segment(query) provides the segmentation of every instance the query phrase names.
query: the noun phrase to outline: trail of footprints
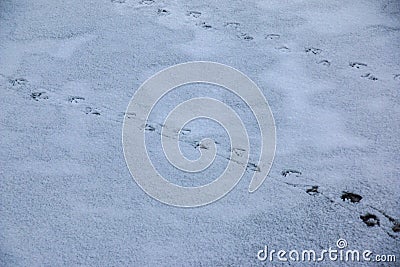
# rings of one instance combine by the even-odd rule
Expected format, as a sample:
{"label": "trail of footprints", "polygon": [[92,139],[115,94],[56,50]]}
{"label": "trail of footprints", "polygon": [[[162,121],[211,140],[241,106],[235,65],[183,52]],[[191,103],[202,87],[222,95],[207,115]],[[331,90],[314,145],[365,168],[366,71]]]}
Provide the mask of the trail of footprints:
{"label": "trail of footprints", "polygon": [[[400,230],[400,221],[390,216],[385,212],[367,204],[366,206],[374,210],[387,219],[392,224],[390,232],[383,228],[382,228],[391,238],[398,238]],[[315,185],[296,184],[284,181],[282,182],[286,184],[298,188],[304,188],[305,193],[311,196],[317,196],[321,195],[327,199],[332,203],[337,203],[337,201],[326,195],[321,191],[319,186],[314,184]],[[360,220],[368,227],[382,227],[381,218],[377,215],[369,212],[365,212],[359,216]],[[343,191],[340,198],[346,205],[355,204],[361,204],[363,197],[358,194],[353,192]],[[29,94],[30,98],[34,101],[47,101],[51,100],[49,94],[45,91],[36,91]],[[19,89],[29,87],[29,80],[22,78],[9,79],[10,87],[16,87]],[[85,97],[71,95],[63,99],[66,102],[72,104],[84,104],[86,100]],[[144,127],[146,131],[155,132],[161,135],[161,128],[165,126],[161,124],[148,123]],[[291,176],[298,177],[302,176],[302,172],[295,169],[286,169],[281,172],[281,176],[287,178]],[[84,105],[84,113],[97,116],[101,115],[100,110],[90,106]],[[248,161],[246,168],[252,171],[261,171],[258,165]],[[207,149],[209,148],[197,141],[188,142],[196,149]],[[245,150],[241,148],[233,148],[231,152],[236,154],[238,157],[243,156]],[[132,113],[121,113],[121,115],[128,119],[136,118],[136,114]],[[360,63],[351,63],[350,66],[358,69],[366,66],[366,64]],[[184,128],[180,131],[182,135],[187,135],[191,133],[191,129]],[[215,144],[220,144],[216,140]],[[229,156],[227,160],[232,160]],[[241,162],[236,162],[239,164],[244,164]],[[20,90],[23,92],[27,90]],[[224,155],[218,155],[224,157]],[[343,206],[349,209],[349,207]]]}
{"label": "trail of footprints", "polygon": [[[251,162],[247,162],[247,159],[243,158],[244,154],[246,150],[242,148],[233,148],[228,152],[235,154],[240,158],[237,160],[235,160],[229,156],[227,158],[226,154],[216,152],[216,155],[225,159],[236,163],[246,168],[246,170],[260,172],[261,170],[258,164]],[[159,135],[163,135],[170,138],[174,138],[176,137],[169,136],[162,133],[162,128],[167,126],[162,124],[154,122],[149,122],[144,125],[144,130],[150,133],[154,133]],[[195,141],[180,139],[181,142],[185,142],[191,145],[195,149],[210,149],[207,146],[199,141]],[[183,128],[178,132],[183,136],[188,136],[191,132],[191,130],[187,128]],[[215,140],[214,143],[217,145],[221,143]]]}
{"label": "trail of footprints", "polygon": [[250,41],[256,39],[248,33],[244,32],[241,28],[241,24],[238,22],[225,22],[223,26],[229,31],[233,32],[236,36],[238,38],[245,41]]}
{"label": "trail of footprints", "polygon": [[[240,39],[246,41],[251,41],[256,38],[248,33],[241,30],[241,25],[239,22],[231,21],[229,22],[225,22],[223,25],[226,29],[235,32],[236,36]],[[195,21],[195,25],[204,29],[210,29],[214,28],[211,24],[201,20],[202,12],[195,10],[187,10],[185,15]],[[305,47],[303,52],[316,56],[321,55],[323,51],[322,49],[315,47]],[[277,33],[269,33],[264,36],[264,40],[271,41],[277,41],[281,39],[281,35]],[[372,81],[376,81],[379,79],[375,75],[370,72],[367,72],[360,75],[361,78],[366,79]],[[349,65],[351,68],[363,70],[367,65],[367,64],[360,62],[350,62]],[[282,53],[291,53],[291,48],[285,45],[280,44],[275,47],[276,50]],[[139,5],[144,6],[152,6],[157,2],[154,0],[138,0]],[[333,64],[327,59],[320,59],[315,62],[319,65],[326,67],[329,67]],[[171,13],[168,9],[164,8],[157,8],[157,15],[162,16],[170,15]],[[125,4],[128,0],[109,0],[113,3],[118,4]],[[400,74],[394,74],[393,77],[395,81],[400,81]],[[24,82],[22,81],[15,81],[18,82]]]}
{"label": "trail of footprints", "polygon": [[[250,41],[255,40],[255,37],[248,33],[241,30],[241,23],[233,21],[223,23],[223,27],[230,31],[235,33],[236,37],[244,41]],[[195,25],[204,29],[210,29],[215,28],[210,24],[205,21],[201,20],[202,16],[202,12],[197,10],[187,10],[185,15],[195,21]],[[305,47],[304,50],[305,53],[315,56],[319,56],[322,54],[323,50],[319,48],[310,46],[312,47]],[[276,42],[281,39],[281,35],[277,33],[269,33],[264,36],[265,40],[272,42]],[[360,74],[360,78],[372,81],[379,81],[378,77],[369,71],[364,73]],[[276,44],[278,45],[274,48],[278,51],[282,53],[288,53],[293,52],[291,48],[283,44]],[[366,63],[358,62],[350,62],[349,65],[352,68],[361,70],[366,69],[367,65]],[[333,63],[329,60],[323,58],[316,61],[317,64],[326,67],[330,67]],[[141,0],[136,2],[142,6],[154,6],[156,2],[155,0]],[[160,16],[164,16],[172,14],[168,9],[164,8],[157,8],[156,13]],[[113,3],[118,4],[125,4],[128,0],[109,0]],[[393,79],[400,82],[400,74],[394,74]],[[19,83],[23,83],[23,80],[17,80],[13,82]]]}
{"label": "trail of footprints", "polygon": [[[366,63],[358,62],[350,62],[349,65],[350,67],[358,70],[362,70],[366,69],[368,65]],[[366,79],[373,81],[377,81],[378,79],[377,77],[372,74],[373,73],[368,72],[368,73],[361,74],[360,77]]]}
{"label": "trail of footprints", "polygon": [[[370,212],[366,212],[360,215],[359,218],[367,227],[381,227],[391,238],[398,238],[400,230],[400,221],[390,216],[385,212],[369,205],[365,205],[387,219],[392,225],[390,231],[382,227],[381,218],[376,214]],[[91,106],[84,105],[86,100],[85,97],[73,95],[66,97],[62,97],[65,102],[73,105],[82,104],[84,107],[84,113],[90,115],[100,116],[101,114],[100,110]],[[338,203],[337,200],[325,195],[318,185],[295,184],[284,181],[282,182],[286,184],[298,188],[304,188],[305,193],[313,197],[322,196],[329,200],[332,203]],[[358,194],[353,192],[343,191],[340,197],[343,202],[344,202],[345,208],[350,209],[347,205],[354,204],[358,205],[361,204],[363,197]],[[16,78],[8,80],[11,87],[15,87],[19,89],[27,89],[29,86],[29,81],[24,78]],[[35,91],[28,94],[33,101],[47,101],[52,100],[46,91]],[[144,127],[146,131],[155,132],[161,135],[161,128],[165,126],[161,124],[148,123]],[[287,178],[291,176],[298,177],[302,176],[302,172],[295,169],[286,169],[281,172],[281,176]],[[251,162],[247,162],[246,169],[253,171],[261,171],[258,165]],[[188,142],[196,149],[207,149],[209,148],[197,141]],[[241,148],[233,148],[231,152],[240,157],[244,154],[245,150]],[[121,115],[128,119],[136,118],[136,114],[132,113],[121,113]],[[358,69],[366,66],[366,64],[360,63],[350,63],[350,66]],[[189,135],[192,130],[185,128],[181,130],[181,135]],[[232,160],[229,156],[226,160]],[[26,92],[26,90],[19,90],[22,92]],[[219,156],[226,157],[223,155],[216,154]],[[236,162],[239,164],[243,164],[243,162]]]}
{"label": "trail of footprints", "polygon": [[200,11],[190,10],[186,12],[186,16],[187,16],[195,21],[195,25],[200,27],[204,29],[212,29],[213,27],[212,25],[204,21],[201,21],[200,19],[202,15],[202,13]]}
{"label": "trail of footprints", "polygon": [[[241,31],[241,24],[238,22],[227,22],[222,26],[229,31],[234,32],[239,39],[246,41],[251,41],[255,38],[248,33]],[[333,204],[335,200],[331,199],[323,194],[318,185],[309,185],[293,184],[286,182],[288,185],[296,187],[305,187],[305,193],[311,196],[315,196],[322,195],[329,199]],[[194,20],[196,25],[204,29],[213,29],[212,25],[200,20],[202,15],[201,11],[192,10],[188,10],[186,16]],[[367,227],[382,226],[378,216],[368,212],[364,214],[360,215],[360,219],[364,222]],[[346,203],[350,203],[357,204],[361,202],[362,196],[355,193],[344,191],[340,198]],[[37,91],[29,93],[32,101],[46,101],[51,100],[49,94],[45,91]],[[17,78],[9,79],[9,84],[13,87],[26,87],[30,84],[26,78],[19,77]],[[393,224],[392,231],[396,233],[400,232],[400,222],[388,215],[384,212],[371,207],[388,219]],[[86,100],[83,96],[69,96],[64,100],[71,104],[84,104]],[[314,56],[319,56],[324,53],[322,49],[314,47],[304,47],[304,53]],[[100,116],[101,112],[98,108],[84,105],[84,113],[90,115]],[[282,177],[294,176],[298,177],[302,175],[300,171],[292,169],[286,169],[281,172]],[[281,35],[277,33],[269,33],[263,37],[268,42],[277,42],[281,39]],[[349,67],[358,70],[363,70],[367,69],[368,65],[362,62],[349,62]],[[370,72],[365,72],[359,77],[377,82],[378,78]],[[145,131],[161,133],[155,125],[149,123],[144,126]],[[170,10],[163,8],[157,8],[156,13],[160,16],[165,16],[171,14]],[[274,48],[283,53],[288,53],[292,50],[285,45],[278,45]],[[320,59],[315,62],[321,66],[330,67],[332,63],[326,59]],[[254,171],[260,171],[259,165],[249,162],[245,168]],[[199,142],[190,142],[195,149],[209,149]],[[155,0],[140,0],[139,4],[145,6],[150,6],[154,4]],[[137,114],[125,113],[124,112],[119,115],[128,119],[134,118]],[[243,154],[244,150],[237,148],[233,148],[232,152],[239,156]],[[112,3],[119,4],[124,4],[128,0],[111,0]],[[183,129],[181,133],[184,135],[190,134],[190,129]],[[400,82],[400,74],[394,74],[393,79]],[[390,237],[398,238],[389,233]],[[163,127],[162,124],[157,126]]]}
{"label": "trail of footprints", "polygon": [[[251,34],[241,31],[241,24],[238,22],[234,22],[226,22],[223,26],[230,31],[235,32],[237,37],[242,40],[247,41],[251,41],[255,39]],[[322,56],[323,50],[319,48],[310,46],[312,47],[304,47],[304,53],[309,54],[315,56]],[[272,42],[276,42],[281,39],[281,35],[277,33],[269,33],[264,36],[265,40]],[[369,71],[365,73],[360,75],[360,77],[371,81],[376,81],[379,79]],[[291,53],[291,48],[286,45],[276,45],[275,49],[282,53]],[[364,69],[364,67],[367,67],[367,64],[359,62],[350,62],[349,66],[356,69]],[[202,14],[200,11],[192,11],[187,11],[187,16],[191,17],[194,19],[199,19]],[[317,64],[326,67],[330,67],[332,63],[327,59],[322,58],[316,61]],[[212,26],[203,21],[196,23],[196,25],[211,30]],[[400,74],[395,74],[393,79],[400,81]]]}
{"label": "trail of footprints", "polygon": [[[252,36],[248,33],[241,30],[241,24],[238,22],[225,22],[223,25],[224,29],[225,28],[229,31],[234,32],[237,38],[238,38],[245,41],[249,41],[254,40],[254,37]],[[210,29],[214,28],[212,25],[206,22],[201,20],[202,14],[200,11],[190,10],[186,12],[186,15],[197,22],[194,24],[205,29]]]}
{"label": "trail of footprints", "polygon": [[[59,95],[52,93],[50,93],[44,90],[35,90],[33,85],[31,86],[29,81],[24,78],[14,78],[8,80],[11,87],[16,89],[22,93],[27,94],[32,101],[41,102],[49,101],[53,103],[59,101],[72,104],[85,104],[85,97],[73,95],[65,96]],[[83,111],[85,114],[100,115],[100,109],[90,106],[84,105]]]}
{"label": "trail of footprints", "polygon": [[[216,155],[221,157],[229,161],[231,161],[243,166],[248,170],[253,171],[260,172],[261,170],[258,164],[251,162],[247,162],[247,160],[243,158],[244,154],[246,150],[242,148],[232,148],[229,152],[234,154],[243,159],[235,160],[230,157],[231,156],[226,157],[226,155],[222,153],[217,153]],[[149,122],[144,125],[144,130],[150,133],[154,133],[159,135],[163,135],[167,137],[174,138],[174,137],[166,135],[162,132],[162,128],[167,126],[162,124],[154,122]],[[180,139],[180,141],[185,142],[191,145],[195,149],[210,149],[207,146],[199,141],[195,141]],[[191,132],[191,130],[187,128],[182,128],[179,133],[183,136],[188,136]],[[220,144],[217,140],[213,142],[217,145]]]}
{"label": "trail of footprints", "polygon": [[[306,193],[311,196],[315,196],[319,195],[323,196],[327,199],[332,203],[337,203],[337,200],[333,199],[325,194],[319,190],[319,185],[309,185],[292,183],[283,181],[283,183],[296,188],[304,188]],[[400,237],[400,236],[392,233],[400,233],[400,221],[390,216],[385,212],[367,204],[367,207],[376,211],[382,216],[388,219],[388,221],[392,224],[391,229],[392,232],[386,230],[382,228],[390,237],[395,238]],[[381,227],[381,218],[377,215],[370,212],[363,212],[358,218],[368,227]],[[345,206],[341,205],[346,208],[351,209],[347,205],[354,204],[359,205],[364,197],[358,194],[353,192],[343,191],[340,197],[340,199],[344,202]],[[302,174],[302,172],[294,169],[286,169],[281,172],[282,177],[286,177],[291,176],[300,177]]]}

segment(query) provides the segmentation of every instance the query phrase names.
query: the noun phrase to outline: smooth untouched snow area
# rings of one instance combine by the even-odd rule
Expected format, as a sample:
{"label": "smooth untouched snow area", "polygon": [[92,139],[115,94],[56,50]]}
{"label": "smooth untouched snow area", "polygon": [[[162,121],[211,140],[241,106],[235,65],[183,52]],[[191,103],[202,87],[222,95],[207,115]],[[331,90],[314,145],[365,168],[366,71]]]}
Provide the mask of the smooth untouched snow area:
{"label": "smooth untouched snow area", "polygon": [[[155,0],[53,1],[2,1],[0,8],[0,266],[258,266],[257,252],[266,245],[271,249],[320,250],[334,248],[339,237],[347,240],[349,249],[370,250],[377,254],[393,254],[400,261],[400,237],[398,224],[400,219],[400,96],[400,1],[280,1],[159,1]],[[255,193],[249,194],[247,190],[254,167],[250,163],[246,174],[236,188],[218,202],[200,208],[186,209],[167,206],[147,196],[133,180],[126,166],[122,150],[121,135],[124,112],[135,90],[150,76],[171,65],[194,60],[209,60],[229,65],[245,73],[263,90],[276,120],[277,148],[274,164],[265,182]],[[259,132],[247,106],[235,96],[215,86],[190,85],[179,88],[161,101],[153,112],[146,138],[151,157],[157,168],[174,182],[192,186],[208,183],[225,168],[230,149],[226,132],[217,124],[206,120],[191,121],[181,139],[181,148],[187,157],[195,159],[199,154],[194,144],[206,136],[218,141],[218,155],[215,164],[203,173],[194,175],[179,172],[168,164],[160,147],[160,125],[168,112],[180,102],[195,96],[214,97],[232,106],[244,120],[251,140],[251,162],[257,161],[260,143]],[[371,266],[368,262],[355,263],[342,261],[335,263],[342,266]],[[315,265],[332,266],[333,262],[326,260]],[[276,258],[273,263],[266,261],[266,265],[282,265]],[[310,266],[315,263],[303,262],[298,265]],[[369,213],[377,219],[363,217]],[[395,266],[398,262],[381,265]]]}

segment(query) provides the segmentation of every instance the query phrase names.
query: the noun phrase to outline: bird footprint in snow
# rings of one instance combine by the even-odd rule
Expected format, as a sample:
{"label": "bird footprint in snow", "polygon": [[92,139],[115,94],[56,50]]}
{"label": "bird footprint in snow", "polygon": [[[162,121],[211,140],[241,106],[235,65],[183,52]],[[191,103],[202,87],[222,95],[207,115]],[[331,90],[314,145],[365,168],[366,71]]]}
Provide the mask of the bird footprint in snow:
{"label": "bird footprint in snow", "polygon": [[322,61],[319,61],[316,63],[324,66],[330,66],[331,64],[331,62],[327,60],[320,60]]}
{"label": "bird footprint in snow", "polygon": [[90,107],[86,107],[85,109],[85,113],[87,114],[100,115],[100,111],[97,109]]}
{"label": "bird footprint in snow", "polygon": [[270,40],[275,40],[280,39],[280,35],[278,34],[270,34],[266,35],[265,39]]}
{"label": "bird footprint in snow", "polygon": [[277,47],[276,49],[281,52],[286,53],[290,52],[290,49],[286,46],[279,46],[281,47]]}
{"label": "bird footprint in snow", "polygon": [[255,39],[253,37],[246,33],[242,33],[238,35],[237,35],[240,39],[248,41]]}
{"label": "bird footprint in snow", "polygon": [[28,83],[28,81],[24,78],[17,78],[13,79],[10,79],[9,82],[12,86],[24,85]]}
{"label": "bird footprint in snow", "polygon": [[319,186],[313,186],[310,188],[306,189],[306,193],[310,195],[316,195],[320,193],[318,190]]}
{"label": "bird footprint in snow", "polygon": [[157,10],[157,14],[160,15],[166,15],[170,14],[170,11],[169,11],[165,9],[160,8],[160,9]]}
{"label": "bird footprint in snow", "polygon": [[232,29],[237,30],[239,28],[240,24],[241,23],[235,22],[226,22],[224,26],[229,29]]}
{"label": "bird footprint in snow", "polygon": [[285,169],[287,170],[283,170],[281,173],[282,176],[286,177],[292,174],[295,174],[298,178],[298,176],[302,175],[302,172],[297,170],[291,169]]}
{"label": "bird footprint in snow", "polygon": [[368,214],[362,215],[361,214],[360,218],[368,227],[379,226],[380,226],[380,222],[379,218],[375,215],[370,213],[366,213]]}
{"label": "bird footprint in snow", "polygon": [[47,100],[49,97],[46,92],[42,91],[44,92],[34,92],[30,94],[32,95],[30,95],[33,100],[38,101],[43,100]]}
{"label": "bird footprint in snow", "polygon": [[211,29],[213,27],[205,22],[200,22],[202,23],[198,23],[197,25],[203,28],[207,29]]}
{"label": "bird footprint in snow", "polygon": [[360,76],[363,78],[367,78],[367,79],[375,81],[379,79],[370,73],[366,73],[366,74]]}
{"label": "bird footprint in snow", "polygon": [[198,11],[188,11],[187,13],[187,17],[188,16],[195,18],[199,18],[200,17],[202,13]]}
{"label": "bird footprint in snow", "polygon": [[141,0],[139,3],[143,5],[151,5],[155,3],[155,1],[153,0]]}
{"label": "bird footprint in snow", "polygon": [[311,53],[315,55],[319,54],[323,51],[321,49],[312,47],[308,47],[310,48],[305,48],[305,52],[307,53]]}
{"label": "bird footprint in snow", "polygon": [[84,97],[76,96],[69,96],[68,98],[68,102],[72,103],[76,103],[75,104],[85,100],[85,98]]}
{"label": "bird footprint in snow", "polygon": [[233,148],[232,151],[233,152],[238,156],[241,157],[245,154],[243,153],[247,150],[240,148]]}
{"label": "bird footprint in snow", "polygon": [[362,68],[367,66],[367,64],[358,62],[350,62],[349,65],[350,67],[358,69]]}
{"label": "bird footprint in snow", "polygon": [[361,195],[349,192],[343,192],[342,196],[341,197],[342,200],[345,201],[349,201],[353,203],[357,203],[361,201],[362,197]]}

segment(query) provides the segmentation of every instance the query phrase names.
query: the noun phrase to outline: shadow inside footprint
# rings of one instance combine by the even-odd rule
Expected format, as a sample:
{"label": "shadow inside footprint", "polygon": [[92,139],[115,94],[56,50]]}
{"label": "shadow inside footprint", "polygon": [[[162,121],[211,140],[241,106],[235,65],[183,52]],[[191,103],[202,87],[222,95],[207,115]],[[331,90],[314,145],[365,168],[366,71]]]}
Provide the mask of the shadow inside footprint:
{"label": "shadow inside footprint", "polygon": [[318,187],[317,185],[313,185],[312,187],[307,189],[306,192],[308,194],[311,196],[314,196],[319,194]]}
{"label": "shadow inside footprint", "polygon": [[130,119],[134,118],[135,116],[136,118],[136,113],[132,112],[123,112],[122,114],[125,118]]}
{"label": "shadow inside footprint", "polygon": [[191,130],[187,128],[183,128],[180,130],[180,134],[185,135],[187,135],[191,133]]}
{"label": "shadow inside footprint", "polygon": [[312,47],[307,47],[309,48],[305,48],[305,52],[307,53],[311,53],[315,55],[319,54],[323,51],[321,49]]}
{"label": "shadow inside footprint", "polygon": [[330,61],[326,60],[320,60],[322,61],[319,61],[316,63],[324,66],[330,66],[331,65]]}
{"label": "shadow inside footprint", "polygon": [[342,200],[345,201],[349,201],[353,203],[357,203],[361,201],[362,197],[363,196],[353,193],[347,192],[343,192],[342,196],[341,197]]}
{"label": "shadow inside footprint", "polygon": [[369,227],[372,227],[376,225],[380,226],[380,222],[379,218],[376,215],[368,213],[365,215],[361,215],[360,217],[365,224]]}
{"label": "shadow inside footprint", "polygon": [[296,176],[297,177],[303,174],[299,171],[292,169],[285,169],[287,170],[283,170],[281,173],[282,176],[287,177],[288,175],[295,174]]}
{"label": "shadow inside footprint", "polygon": [[201,22],[203,23],[199,23],[198,25],[203,28],[207,29],[211,29],[213,27],[205,22]]}
{"label": "shadow inside footprint", "polygon": [[237,29],[239,28],[240,24],[241,23],[235,22],[226,22],[224,26],[228,28]]}
{"label": "shadow inside footprint", "polygon": [[233,148],[232,151],[233,152],[238,156],[241,157],[245,154],[243,153],[247,150],[240,148]]}
{"label": "shadow inside footprint", "polygon": [[366,73],[366,74],[360,76],[363,78],[367,78],[367,79],[375,81],[379,79],[370,73]]}
{"label": "shadow inside footprint", "polygon": [[155,127],[149,124],[146,124],[145,126],[145,130],[148,131],[155,131]]}
{"label": "shadow inside footprint", "polygon": [[33,100],[37,101],[41,100],[45,100],[49,98],[47,94],[45,93],[47,92],[32,92],[34,93],[30,93],[32,94],[30,95]]}
{"label": "shadow inside footprint", "polygon": [[187,14],[187,16],[190,16],[194,18],[199,18],[201,16],[201,12],[197,11],[188,11]]}
{"label": "shadow inside footprint", "polygon": [[392,228],[393,231],[397,233],[398,232],[400,232],[400,223],[396,223]]}
{"label": "shadow inside footprint", "polygon": [[155,1],[153,0],[141,0],[139,3],[143,5],[151,5],[155,3]]}
{"label": "shadow inside footprint", "polygon": [[160,15],[167,15],[171,13],[169,11],[165,9],[160,8],[157,10],[157,14]]}
{"label": "shadow inside footprint", "polygon": [[197,148],[202,149],[208,149],[208,147],[200,142],[199,141],[195,141],[193,145],[195,149],[199,149]]}
{"label": "shadow inside footprint", "polygon": [[10,79],[9,82],[12,86],[25,85],[28,81],[26,79],[22,78],[17,78],[13,79]]}
{"label": "shadow inside footprint", "polygon": [[84,97],[76,96],[69,96],[68,98],[68,102],[73,103],[78,103],[85,100],[85,99]]}
{"label": "shadow inside footprint", "polygon": [[246,33],[242,33],[236,36],[240,37],[238,38],[248,41],[253,40],[254,38]]}
{"label": "shadow inside footprint", "polygon": [[350,62],[349,65],[350,67],[359,69],[363,67],[366,67],[367,65],[368,64],[357,62]]}
{"label": "shadow inside footprint", "polygon": [[253,171],[260,172],[261,170],[259,166],[253,163],[250,162],[248,163],[246,168],[251,170]]}
{"label": "shadow inside footprint", "polygon": [[266,35],[265,39],[270,40],[276,40],[280,38],[280,35],[278,34],[270,34]]}
{"label": "shadow inside footprint", "polygon": [[278,50],[281,52],[286,53],[290,52],[290,49],[286,46],[282,46],[274,48]]}
{"label": "shadow inside footprint", "polygon": [[100,112],[99,110],[98,112],[98,110],[91,107],[87,107],[85,108],[85,112],[86,114],[101,115]]}
{"label": "shadow inside footprint", "polygon": [[318,188],[320,187],[317,186],[312,186],[312,187],[306,190],[306,194],[307,193],[310,195],[315,195],[319,194]]}

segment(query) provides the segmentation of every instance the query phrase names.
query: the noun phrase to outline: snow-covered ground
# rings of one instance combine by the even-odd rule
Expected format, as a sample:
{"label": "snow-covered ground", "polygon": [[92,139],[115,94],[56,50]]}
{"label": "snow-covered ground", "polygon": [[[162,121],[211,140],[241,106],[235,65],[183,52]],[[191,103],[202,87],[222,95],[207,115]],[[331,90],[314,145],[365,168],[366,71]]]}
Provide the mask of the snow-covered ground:
{"label": "snow-covered ground", "polygon": [[[261,266],[256,253],[266,245],[271,249],[334,249],[339,238],[347,239],[349,249],[370,250],[377,254],[392,254],[400,261],[400,236],[399,232],[400,208],[400,96],[400,3],[396,0],[372,1],[304,1],[192,1],[123,0],[85,1],[23,1],[1,0],[0,8],[0,266]],[[131,177],[123,156],[121,135],[124,112],[135,90],[150,76],[171,65],[194,60],[209,60],[229,65],[245,73],[263,90],[276,120],[277,146],[275,161],[267,180],[254,194],[247,191],[254,166],[250,165],[245,176],[234,190],[217,202],[200,208],[184,209],[163,204],[145,194]],[[190,97],[201,95],[217,98],[229,104],[245,119],[247,107],[231,94],[216,86],[184,87],[162,100],[155,110],[146,139],[153,162],[174,182],[184,185],[197,185],[212,181],[212,174],[222,171],[227,162],[224,156],[218,157],[214,165],[202,175],[181,173],[167,164],[160,147],[159,124],[172,107]],[[198,121],[188,125],[181,146],[188,157],[196,157],[198,151],[192,144],[204,137],[215,137],[220,156],[230,151],[226,133],[216,124],[209,121]],[[260,140],[252,116],[244,120],[249,132],[253,159],[257,157]],[[342,262],[336,264],[352,266],[371,264]],[[325,260],[321,265],[332,266],[332,262]]]}

